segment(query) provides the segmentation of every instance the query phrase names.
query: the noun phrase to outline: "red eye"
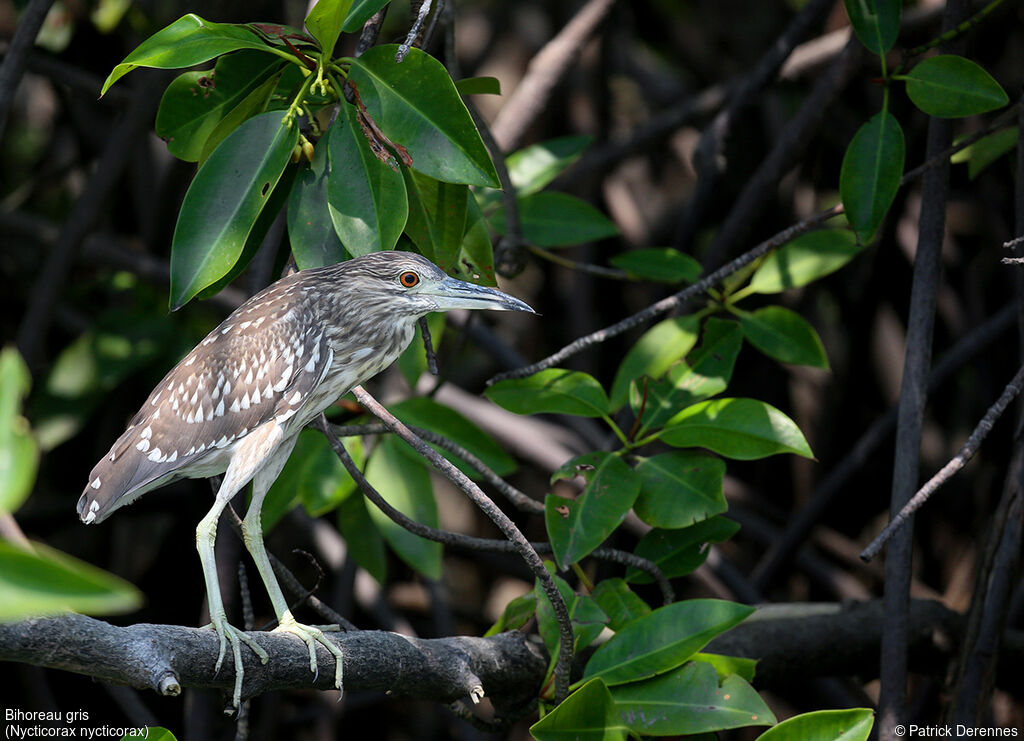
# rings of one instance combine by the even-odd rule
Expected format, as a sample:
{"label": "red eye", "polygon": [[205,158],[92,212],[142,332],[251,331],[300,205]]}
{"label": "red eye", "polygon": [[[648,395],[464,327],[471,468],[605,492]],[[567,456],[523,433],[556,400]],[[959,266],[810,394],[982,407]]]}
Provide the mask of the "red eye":
{"label": "red eye", "polygon": [[399,280],[402,285],[407,288],[411,288],[417,285],[420,281],[418,274],[412,271],[407,271],[400,274]]}

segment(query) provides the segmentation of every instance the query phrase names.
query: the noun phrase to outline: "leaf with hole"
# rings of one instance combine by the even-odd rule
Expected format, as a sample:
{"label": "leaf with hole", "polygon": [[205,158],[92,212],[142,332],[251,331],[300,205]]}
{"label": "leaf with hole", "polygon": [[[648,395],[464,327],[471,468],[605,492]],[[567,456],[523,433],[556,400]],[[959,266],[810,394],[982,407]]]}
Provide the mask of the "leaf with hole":
{"label": "leaf with hole", "polygon": [[406,225],[409,209],[406,186],[401,173],[394,170],[374,155],[358,122],[356,107],[342,103],[338,117],[328,132],[326,144],[330,166],[326,192],[329,215],[337,235],[351,256],[361,256],[373,252],[393,249]]}
{"label": "leaf with hole", "polygon": [[640,477],[619,457],[603,450],[573,458],[552,475],[552,482],[582,476],[586,482],[583,493],[574,500],[549,494],[545,501],[545,521],[550,542],[559,568],[564,569],[577,562],[603,543],[622,522],[635,501],[640,489]]}
{"label": "leaf with hole", "polygon": [[808,458],[814,458],[810,448],[796,424],[781,411],[762,401],[744,398],[726,398],[706,401],[688,407],[667,422],[660,436],[661,441],[679,447],[704,447],[726,457],[741,460],[752,460],[783,453],[792,453]]}
{"label": "leaf with hole", "polygon": [[955,55],[940,55],[925,59],[906,75],[899,78],[905,80],[908,96],[916,106],[926,114],[943,118],[952,118],[978,115],[1005,106],[1009,101],[1007,94],[995,79],[983,68],[971,60]]}
{"label": "leaf with hole", "polygon": [[859,129],[845,152],[840,173],[840,193],[847,218],[861,239],[865,241],[872,236],[886,214],[898,190],[903,170],[905,151],[904,136],[897,120],[887,112],[879,112]]}
{"label": "leaf with hole", "polygon": [[238,261],[250,232],[284,171],[298,137],[298,126],[283,126],[284,112],[270,112],[252,118],[232,133],[201,167],[185,195],[172,241],[170,298],[172,310],[179,308],[201,291],[225,276]]}
{"label": "leaf with hole", "polygon": [[416,170],[435,179],[447,182],[498,187],[497,176],[487,151],[467,109],[447,72],[440,62],[421,50],[412,47],[401,65],[395,62],[396,45],[382,45],[370,49],[358,59],[350,59],[350,80],[355,83],[368,112],[386,136],[407,149]]}
{"label": "leaf with hole", "polygon": [[583,681],[600,676],[609,686],[639,681],[671,670],[681,665],[715,637],[740,623],[754,612],[754,608],[736,603],[712,599],[694,599],[662,607],[634,621],[615,634],[608,642],[599,647],[589,659],[584,671]]}

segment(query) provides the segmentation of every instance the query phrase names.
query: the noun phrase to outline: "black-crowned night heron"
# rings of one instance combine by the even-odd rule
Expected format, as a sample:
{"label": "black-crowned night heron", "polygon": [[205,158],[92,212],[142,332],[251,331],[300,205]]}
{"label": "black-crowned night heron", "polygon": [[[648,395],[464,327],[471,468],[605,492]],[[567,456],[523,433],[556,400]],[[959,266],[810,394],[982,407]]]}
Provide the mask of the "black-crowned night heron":
{"label": "black-crowned night heron", "polygon": [[298,272],[276,282],[241,305],[165,376],[103,459],[94,468],[77,507],[83,523],[97,523],[149,491],[177,479],[225,475],[212,507],[197,527],[197,546],[205,578],[212,627],[219,636],[218,672],[230,643],[236,672],[233,700],[237,707],[242,687],[241,641],[267,662],[267,653],[247,635],[227,622],[213,556],[217,524],[225,505],[251,480],[253,484],[251,503],[242,523],[243,537],[267,589],[278,620],[277,630],[295,634],[308,645],[312,672],[316,672],[316,643],[322,644],[336,656],[336,686],[342,687],[342,651],[317,628],[295,621],[274,575],[263,541],[260,510],[268,490],[281,471],[302,428],[345,393],[391,364],[413,339],[416,320],[428,313],[458,309],[489,309],[533,312],[528,305],[499,291],[456,280],[418,254],[383,251],[322,268]]}

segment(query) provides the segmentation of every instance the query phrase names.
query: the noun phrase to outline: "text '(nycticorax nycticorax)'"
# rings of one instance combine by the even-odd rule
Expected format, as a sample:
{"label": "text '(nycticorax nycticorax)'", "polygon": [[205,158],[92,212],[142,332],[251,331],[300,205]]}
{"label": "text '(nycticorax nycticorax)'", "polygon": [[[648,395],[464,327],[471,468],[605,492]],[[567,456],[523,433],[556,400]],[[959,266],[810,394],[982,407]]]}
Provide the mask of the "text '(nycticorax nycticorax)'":
{"label": "text '(nycticorax nycticorax)'", "polygon": [[224,475],[213,506],[197,527],[197,546],[205,579],[212,626],[220,638],[217,671],[230,644],[236,671],[233,702],[239,704],[242,686],[241,642],[245,643],[266,663],[268,655],[253,639],[227,622],[213,556],[217,523],[226,505],[249,480],[253,482],[251,503],[241,525],[244,541],[264,582],[279,623],[276,630],[295,634],[308,645],[312,672],[316,672],[316,643],[322,644],[336,656],[336,686],[342,688],[342,651],[317,628],[296,622],[276,579],[262,539],[261,508],[268,490],[281,471],[303,427],[344,394],[391,364],[412,341],[416,321],[427,313],[460,309],[488,309],[533,312],[528,305],[502,292],[451,278],[422,256],[404,252],[379,252],[323,268],[301,271],[280,280],[246,301],[181,360],[160,382],[105,457],[93,469],[77,508],[83,523],[97,523],[145,493],[177,479]]}

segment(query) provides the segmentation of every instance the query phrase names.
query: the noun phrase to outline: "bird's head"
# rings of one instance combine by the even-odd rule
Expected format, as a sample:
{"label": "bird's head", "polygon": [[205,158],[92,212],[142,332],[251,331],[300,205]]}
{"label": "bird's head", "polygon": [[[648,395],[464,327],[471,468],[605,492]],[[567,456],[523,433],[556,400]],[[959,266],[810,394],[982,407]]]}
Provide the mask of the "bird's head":
{"label": "bird's head", "polygon": [[380,301],[376,308],[391,311],[398,315],[419,317],[432,312],[443,312],[458,309],[487,309],[491,310],[535,312],[528,304],[496,289],[480,286],[450,277],[427,259],[417,254],[399,251],[376,252],[341,264],[346,266],[346,272],[361,283],[350,287],[364,292],[363,297]]}

